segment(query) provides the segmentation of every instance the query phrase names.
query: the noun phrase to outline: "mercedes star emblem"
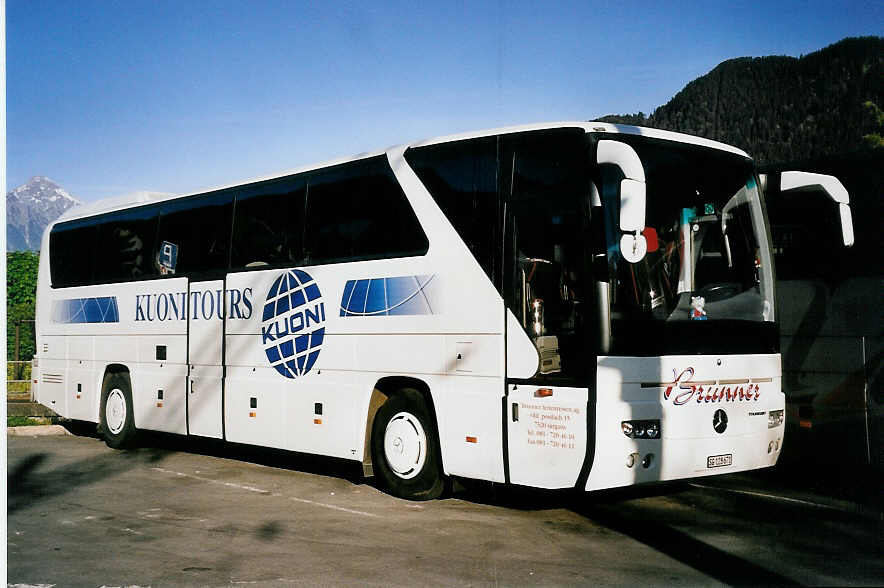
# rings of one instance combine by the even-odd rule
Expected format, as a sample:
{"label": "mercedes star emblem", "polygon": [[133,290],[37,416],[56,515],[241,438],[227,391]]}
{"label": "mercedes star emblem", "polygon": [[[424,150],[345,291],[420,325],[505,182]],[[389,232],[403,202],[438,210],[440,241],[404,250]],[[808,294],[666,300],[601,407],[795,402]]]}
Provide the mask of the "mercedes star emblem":
{"label": "mercedes star emblem", "polygon": [[725,431],[727,427],[728,419],[726,412],[721,409],[715,411],[713,418],[713,427],[716,432],[720,434]]}

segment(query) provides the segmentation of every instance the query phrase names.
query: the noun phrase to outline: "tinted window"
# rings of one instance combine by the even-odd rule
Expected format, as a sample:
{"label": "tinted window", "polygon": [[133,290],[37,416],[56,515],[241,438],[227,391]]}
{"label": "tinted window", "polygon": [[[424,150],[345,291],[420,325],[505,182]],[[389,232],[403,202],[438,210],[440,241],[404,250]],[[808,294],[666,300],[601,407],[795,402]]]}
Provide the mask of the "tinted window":
{"label": "tinted window", "polygon": [[114,213],[101,217],[101,222],[98,226],[97,246],[94,251],[95,264],[93,278],[97,283],[145,279],[157,274],[154,256],[154,246],[157,228],[157,206],[138,208]]}
{"label": "tinted window", "polygon": [[156,242],[159,249],[165,244],[174,246],[176,251],[175,274],[198,274],[222,272],[228,267],[232,203],[232,192],[226,191],[199,197],[175,200],[163,203],[161,207],[158,236]]}
{"label": "tinted window", "polygon": [[384,157],[377,157],[318,172],[310,177],[307,197],[305,239],[305,259],[307,264],[400,257],[425,254],[428,248],[428,242],[407,200]]}
{"label": "tinted window", "polygon": [[406,160],[428,190],[492,281],[497,281],[495,277],[495,247],[498,231],[499,205],[497,182],[497,137],[485,137],[477,139],[409,149],[406,154]]}
{"label": "tinted window", "polygon": [[288,178],[251,187],[237,193],[236,199],[232,253],[232,268],[236,269],[248,267],[282,266],[298,265],[303,259],[303,240],[306,181],[302,178]]}
{"label": "tinted window", "polygon": [[52,230],[50,237],[50,261],[51,279],[53,287],[64,287],[90,284],[92,276],[97,229],[95,222],[90,219],[83,221],[73,221],[57,225]]}
{"label": "tinted window", "polygon": [[589,315],[592,305],[588,287],[591,282],[588,250],[590,197],[585,135],[582,129],[560,129],[500,136],[501,192],[507,201],[505,295],[509,307],[537,346],[547,348],[554,337],[556,351],[544,351],[540,369],[541,377],[582,379],[586,373],[589,336]]}
{"label": "tinted window", "polygon": [[[835,279],[845,272],[845,255],[837,206],[827,196],[817,193],[792,193],[778,193],[767,199],[769,217],[778,279]],[[850,204],[855,209],[855,201]]]}

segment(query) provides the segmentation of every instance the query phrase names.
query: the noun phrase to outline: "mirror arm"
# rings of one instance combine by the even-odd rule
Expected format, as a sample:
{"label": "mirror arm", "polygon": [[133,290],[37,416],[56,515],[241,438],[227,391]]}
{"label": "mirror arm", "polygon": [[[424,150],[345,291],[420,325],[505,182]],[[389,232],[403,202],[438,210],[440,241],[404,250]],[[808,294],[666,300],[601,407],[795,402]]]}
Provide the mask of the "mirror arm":
{"label": "mirror arm", "polygon": [[854,244],[854,232],[851,211],[849,205],[849,194],[844,186],[835,176],[797,171],[782,171],[780,175],[780,192],[792,191],[797,192],[809,192],[820,191],[824,193],[834,202],[838,205],[843,243],[848,248]]}

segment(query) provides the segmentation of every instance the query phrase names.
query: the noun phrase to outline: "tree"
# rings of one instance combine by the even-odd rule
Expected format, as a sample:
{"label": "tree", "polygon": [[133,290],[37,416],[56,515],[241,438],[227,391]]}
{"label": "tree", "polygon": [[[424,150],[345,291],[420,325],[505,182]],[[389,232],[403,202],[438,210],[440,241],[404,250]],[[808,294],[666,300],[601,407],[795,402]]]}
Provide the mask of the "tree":
{"label": "tree", "polygon": [[35,352],[34,323],[39,256],[37,252],[27,251],[7,252],[7,360],[13,360],[15,356],[16,325],[19,325],[19,358],[25,360],[31,358]]}
{"label": "tree", "polygon": [[[867,101],[863,104],[868,114],[870,114],[874,122],[875,126],[879,129],[884,128],[884,113],[873,101]],[[863,137],[867,145],[874,149],[880,148],[884,147],[884,138],[878,131],[864,135]]]}

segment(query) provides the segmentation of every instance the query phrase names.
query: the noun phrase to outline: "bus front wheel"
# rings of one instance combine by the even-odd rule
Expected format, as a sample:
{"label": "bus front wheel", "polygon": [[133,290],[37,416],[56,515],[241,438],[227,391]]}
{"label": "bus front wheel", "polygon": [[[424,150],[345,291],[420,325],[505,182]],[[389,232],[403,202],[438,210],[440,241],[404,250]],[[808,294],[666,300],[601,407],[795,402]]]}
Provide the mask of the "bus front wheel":
{"label": "bus front wheel", "polygon": [[124,448],[133,444],[136,433],[130,382],[127,374],[116,373],[106,376],[102,388],[100,412],[100,423],[99,427],[101,435],[109,447],[116,449]]}
{"label": "bus front wheel", "polygon": [[406,389],[392,396],[379,408],[373,423],[371,440],[373,469],[381,484],[392,494],[398,497],[413,500],[429,500],[439,497],[443,492],[444,484],[437,432],[431,415],[421,394],[414,389]]}

